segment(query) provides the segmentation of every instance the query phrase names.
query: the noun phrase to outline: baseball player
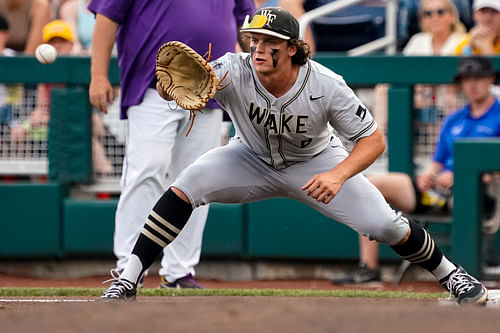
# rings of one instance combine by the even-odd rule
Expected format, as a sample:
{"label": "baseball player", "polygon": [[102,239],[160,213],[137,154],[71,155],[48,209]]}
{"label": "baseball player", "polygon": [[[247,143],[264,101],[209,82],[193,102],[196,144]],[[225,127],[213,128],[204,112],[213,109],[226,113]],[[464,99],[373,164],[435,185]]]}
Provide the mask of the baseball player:
{"label": "baseball player", "polygon": [[[230,77],[229,86],[215,94],[215,99],[230,115],[235,125],[236,135],[228,145],[207,152],[182,172],[153,208],[136,243],[129,261],[121,276],[115,280],[102,296],[100,300],[135,299],[137,281],[165,246],[171,242],[184,226],[194,208],[214,202],[228,203],[249,202],[276,197],[287,197],[301,202],[371,238],[388,245],[402,257],[430,271],[459,303],[485,303],[488,291],[480,282],[447,259],[438,248],[431,237],[421,226],[408,220],[389,206],[381,194],[360,172],[369,166],[385,150],[385,140],[370,113],[340,76],[311,59],[308,44],[299,39],[299,23],[290,13],[276,6],[258,9],[250,22],[248,18],[241,31],[249,35],[251,53],[227,54],[211,63],[220,79],[226,74]],[[337,136],[333,135],[329,124],[341,135],[355,143],[352,153],[348,153]],[[161,97],[171,98],[158,86]]]}

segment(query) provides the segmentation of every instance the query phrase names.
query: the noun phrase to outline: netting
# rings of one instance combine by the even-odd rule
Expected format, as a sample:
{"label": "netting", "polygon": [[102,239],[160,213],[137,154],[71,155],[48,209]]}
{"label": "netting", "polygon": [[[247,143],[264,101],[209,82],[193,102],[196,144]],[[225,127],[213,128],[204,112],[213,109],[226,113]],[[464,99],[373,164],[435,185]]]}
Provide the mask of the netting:
{"label": "netting", "polygon": [[[30,119],[37,108],[49,108],[49,105],[40,105],[40,99],[37,99],[37,85],[19,85],[2,85],[6,96],[4,104],[0,103],[0,175],[16,175],[21,176],[46,175],[48,167],[47,154],[47,123],[39,125],[28,125]],[[93,117],[93,158],[95,174],[95,182],[94,187],[86,187],[91,191],[119,191],[119,181],[122,169],[127,125],[127,121],[119,119],[119,104],[115,103],[110,106],[107,115],[94,110]],[[466,102],[461,94],[456,94],[451,102],[447,102],[433,96],[426,96],[427,102],[416,112],[414,150],[414,160],[418,168],[423,168],[430,162],[438,138],[438,134],[444,118]],[[369,110],[375,110],[374,117],[386,133],[387,111],[378,105],[379,101],[372,88],[355,89],[357,94]],[[382,172],[387,170],[387,151],[376,162],[374,168]],[[428,86],[425,93],[438,91],[436,86]],[[382,95],[382,105],[387,103],[387,95]],[[352,149],[352,144],[346,142],[347,147]],[[415,91],[415,97],[420,92]]]}

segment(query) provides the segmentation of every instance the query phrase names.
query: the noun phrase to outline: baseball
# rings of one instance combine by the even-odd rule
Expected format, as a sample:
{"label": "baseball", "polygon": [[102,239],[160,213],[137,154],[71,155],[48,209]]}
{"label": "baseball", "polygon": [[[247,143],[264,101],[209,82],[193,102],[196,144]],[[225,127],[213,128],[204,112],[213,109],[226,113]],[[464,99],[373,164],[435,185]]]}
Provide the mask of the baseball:
{"label": "baseball", "polygon": [[35,56],[38,61],[43,64],[50,64],[54,62],[56,60],[57,56],[57,52],[55,48],[52,45],[48,44],[42,44],[37,47],[35,52]]}

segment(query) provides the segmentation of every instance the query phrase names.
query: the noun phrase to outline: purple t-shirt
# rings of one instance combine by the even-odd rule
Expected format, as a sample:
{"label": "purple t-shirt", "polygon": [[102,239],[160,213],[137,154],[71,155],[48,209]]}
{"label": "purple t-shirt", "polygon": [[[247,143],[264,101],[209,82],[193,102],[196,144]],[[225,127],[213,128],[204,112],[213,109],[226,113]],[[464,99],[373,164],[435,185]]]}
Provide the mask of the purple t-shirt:
{"label": "purple t-shirt", "polygon": [[[155,77],[154,71],[157,51],[162,44],[169,41],[180,41],[188,45],[202,55],[208,51],[209,43],[212,43],[212,59],[218,58],[227,52],[233,52],[236,43],[238,28],[243,22],[246,15],[252,16],[255,10],[254,0],[151,0],[145,1],[123,0],[92,0],[88,7],[92,12],[101,14],[116,22],[120,25],[117,32],[116,41],[121,78],[121,118],[125,118],[128,107],[140,104],[147,88],[151,86]],[[210,101],[208,107],[217,107],[214,101]]]}

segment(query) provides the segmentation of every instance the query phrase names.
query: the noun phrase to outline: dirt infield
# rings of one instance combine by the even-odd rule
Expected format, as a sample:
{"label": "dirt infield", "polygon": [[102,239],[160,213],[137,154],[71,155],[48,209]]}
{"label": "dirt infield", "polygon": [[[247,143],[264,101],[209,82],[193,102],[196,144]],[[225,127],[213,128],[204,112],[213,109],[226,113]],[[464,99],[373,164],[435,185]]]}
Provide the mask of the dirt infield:
{"label": "dirt infield", "polygon": [[[0,304],[0,332],[142,332],[241,332],[360,332],[367,333],[390,332],[498,332],[500,325],[500,307],[493,307],[440,305],[438,301],[393,300],[326,297],[322,298],[258,297],[178,296],[177,297],[138,297],[137,302],[114,304],[94,303],[95,298],[3,298]],[[308,289],[324,290],[353,288],[334,286],[327,280],[307,280],[259,281],[234,282],[199,280],[207,288],[247,288]],[[41,280],[22,277],[0,276],[0,287],[80,287],[103,288],[101,282],[108,278],[103,276],[65,280]],[[442,291],[435,282],[404,281],[399,287],[386,283],[366,285],[367,290]],[[146,287],[153,288],[158,285],[158,276],[148,276],[146,280]]]}
{"label": "dirt infield", "polygon": [[443,306],[434,301],[389,300],[333,298],[245,297],[139,297],[137,302],[123,304],[77,303],[8,303],[0,304],[0,325],[2,332],[92,332],[281,332],[360,332],[364,333],[395,332],[497,332],[500,325],[500,310],[476,306]]}

